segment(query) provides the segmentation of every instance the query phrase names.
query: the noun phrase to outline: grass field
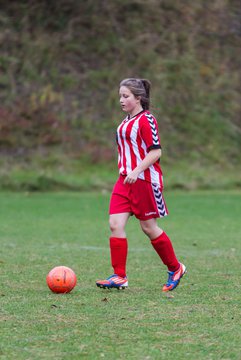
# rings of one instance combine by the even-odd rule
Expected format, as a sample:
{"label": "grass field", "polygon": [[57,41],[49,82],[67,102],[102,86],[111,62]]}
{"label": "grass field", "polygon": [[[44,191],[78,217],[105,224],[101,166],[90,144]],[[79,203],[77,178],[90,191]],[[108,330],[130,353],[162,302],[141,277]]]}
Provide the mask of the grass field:
{"label": "grass field", "polygon": [[[161,293],[161,286],[167,279],[166,270],[141,231],[136,220],[131,218],[127,229],[129,241],[128,274],[130,287],[124,291],[96,289],[95,280],[110,275],[108,240],[108,209],[109,193],[91,193],[0,193],[1,224],[0,228],[1,252],[0,260],[1,278],[0,300],[1,304],[0,359],[139,359],[192,359],[199,360],[240,359],[240,238],[241,192],[175,192],[165,193],[170,215],[160,222],[173,241],[178,257],[187,265],[188,273],[171,297]],[[78,278],[78,284],[71,294],[59,295],[51,293],[45,282],[46,274],[55,265],[65,265],[74,269]]]}

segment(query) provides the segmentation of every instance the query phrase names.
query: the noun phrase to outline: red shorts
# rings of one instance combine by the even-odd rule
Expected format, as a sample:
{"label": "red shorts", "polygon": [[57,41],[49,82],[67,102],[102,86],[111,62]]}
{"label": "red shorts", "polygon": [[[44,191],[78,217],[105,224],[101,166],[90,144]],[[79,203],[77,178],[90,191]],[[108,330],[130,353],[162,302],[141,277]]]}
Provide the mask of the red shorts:
{"label": "red shorts", "polygon": [[163,217],[167,215],[168,211],[161,191],[158,185],[153,184],[149,182],[139,179],[133,184],[124,184],[125,176],[120,175],[113,189],[111,198],[110,203],[109,214],[129,213],[133,214],[140,220],[147,220],[153,218]]}

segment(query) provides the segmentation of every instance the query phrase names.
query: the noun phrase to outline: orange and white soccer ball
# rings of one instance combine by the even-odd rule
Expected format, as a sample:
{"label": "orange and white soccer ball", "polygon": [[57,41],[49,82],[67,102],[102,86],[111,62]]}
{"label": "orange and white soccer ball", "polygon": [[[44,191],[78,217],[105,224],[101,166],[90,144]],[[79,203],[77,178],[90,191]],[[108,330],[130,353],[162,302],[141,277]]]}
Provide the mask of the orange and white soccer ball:
{"label": "orange and white soccer ball", "polygon": [[75,287],[77,282],[77,278],[75,273],[71,268],[64,266],[57,266],[52,269],[48,274],[46,278],[46,281],[49,288],[52,292],[57,293],[69,293]]}

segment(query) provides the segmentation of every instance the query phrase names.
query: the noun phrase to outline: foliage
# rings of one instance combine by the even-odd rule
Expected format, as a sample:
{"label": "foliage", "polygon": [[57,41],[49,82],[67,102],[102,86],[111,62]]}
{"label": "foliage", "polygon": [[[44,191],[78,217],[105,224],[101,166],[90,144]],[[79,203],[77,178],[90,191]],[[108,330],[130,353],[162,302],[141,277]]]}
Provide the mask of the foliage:
{"label": "foliage", "polygon": [[115,128],[123,115],[119,110],[117,89],[119,81],[125,77],[134,76],[150,78],[152,85],[152,109],[159,121],[166,162],[177,163],[184,158],[201,166],[231,163],[235,166],[240,160],[241,131],[240,84],[240,2],[236,0],[207,2],[203,0],[195,1],[135,0],[95,1],[61,0],[57,1],[5,1],[0,8],[0,86],[1,110],[0,152],[6,156],[21,153],[22,158],[32,159],[35,153],[42,156],[56,146],[71,159],[79,156],[92,162],[111,161],[115,158],[114,146]]}

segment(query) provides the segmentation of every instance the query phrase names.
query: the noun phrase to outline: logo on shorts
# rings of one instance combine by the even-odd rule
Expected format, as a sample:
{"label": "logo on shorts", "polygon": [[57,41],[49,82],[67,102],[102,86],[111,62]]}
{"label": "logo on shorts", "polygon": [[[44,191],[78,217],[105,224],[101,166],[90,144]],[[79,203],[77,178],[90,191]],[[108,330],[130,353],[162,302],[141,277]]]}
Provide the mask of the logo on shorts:
{"label": "logo on shorts", "polygon": [[156,212],[149,212],[144,214],[146,215],[144,216],[155,215],[156,215]]}

